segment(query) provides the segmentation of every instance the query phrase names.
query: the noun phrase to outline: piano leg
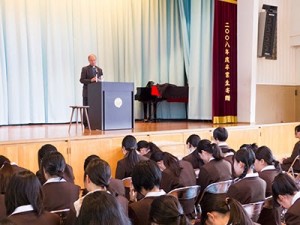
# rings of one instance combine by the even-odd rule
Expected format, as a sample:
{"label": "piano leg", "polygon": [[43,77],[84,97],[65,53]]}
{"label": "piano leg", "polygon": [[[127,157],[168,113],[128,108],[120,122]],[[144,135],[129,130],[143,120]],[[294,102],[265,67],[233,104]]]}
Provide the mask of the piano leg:
{"label": "piano leg", "polygon": [[148,102],[143,102],[144,116],[144,122],[147,122],[148,121],[147,114],[147,108]]}
{"label": "piano leg", "polygon": [[153,108],[154,116],[154,120],[152,121],[157,122],[157,102],[153,102]]}

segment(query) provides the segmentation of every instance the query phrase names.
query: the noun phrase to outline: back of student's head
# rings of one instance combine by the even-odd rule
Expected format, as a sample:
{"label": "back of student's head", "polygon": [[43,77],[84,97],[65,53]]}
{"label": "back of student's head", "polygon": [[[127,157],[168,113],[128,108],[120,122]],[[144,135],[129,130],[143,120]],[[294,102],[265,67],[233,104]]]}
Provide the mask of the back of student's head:
{"label": "back of student's head", "polygon": [[295,133],[300,132],[300,125],[297,125],[295,128]]}
{"label": "back of student's head", "polygon": [[8,184],[12,177],[14,172],[12,166],[8,163],[5,162],[1,168],[0,171],[0,194],[5,194],[5,193],[7,189]]}
{"label": "back of student's head", "polygon": [[201,211],[202,209],[201,218],[201,225],[205,225],[207,221],[211,215],[212,212],[216,212],[224,215],[224,216],[228,214],[229,212],[229,220],[226,224],[239,225],[252,225],[253,223],[246,212],[238,201],[232,198],[226,197],[226,195],[222,194],[212,194],[209,198],[205,198],[201,203]]}
{"label": "back of student's head", "polygon": [[126,151],[126,158],[128,165],[129,168],[132,169],[133,169],[134,165],[139,161],[139,158],[137,152],[136,153],[137,147],[137,142],[135,137],[131,135],[128,135],[124,137],[122,141],[122,146]]}
{"label": "back of student's head", "polygon": [[257,160],[262,160],[262,159],[269,165],[274,165],[276,169],[281,170],[281,167],[279,161],[275,160],[274,156],[273,155],[271,150],[266,146],[260,146],[255,152],[255,156]]}
{"label": "back of student's head", "polygon": [[203,139],[199,141],[197,148],[198,153],[202,153],[204,151],[210,154],[217,160],[219,160],[223,158],[222,150],[220,148],[217,144],[213,143],[210,141],[206,139]]}
{"label": "back of student's head", "polygon": [[179,164],[179,162],[178,158],[171,154],[167,152],[154,152],[156,153],[152,153],[150,159],[156,162],[163,161],[165,167],[169,169],[172,173],[173,172],[176,177],[179,177],[180,173],[182,169]]}
{"label": "back of student's head", "polygon": [[244,170],[240,177],[238,178],[244,178],[246,175],[249,169],[254,169],[255,157],[255,155],[251,147],[244,147],[242,148],[241,148],[235,153],[234,158],[238,163],[241,162],[244,164]]}
{"label": "back of student's head", "polygon": [[85,170],[90,161],[94,160],[95,159],[100,159],[100,157],[96,155],[93,154],[89,156],[85,159],[84,164],[84,170]]}
{"label": "back of student's head", "polygon": [[65,169],[66,165],[65,159],[64,159],[63,155],[59,152],[50,152],[43,157],[42,161],[42,165],[41,165],[45,172],[49,174],[51,176],[63,177],[63,173]]}
{"label": "back of student's head", "polygon": [[112,195],[104,191],[96,191],[89,194],[84,198],[79,214],[76,225],[130,225],[131,223],[127,216],[124,214],[123,210],[120,205]]}
{"label": "back of student's head", "polygon": [[228,138],[228,132],[226,128],[222,127],[216,127],[218,128],[214,129],[213,134],[213,138],[218,141],[225,142]]}
{"label": "back of student's head", "polygon": [[153,153],[158,152],[162,152],[162,151],[155,143],[151,142],[148,143],[148,144],[150,152]]}
{"label": "back of student's head", "polygon": [[193,134],[189,136],[186,141],[186,144],[190,144],[192,146],[196,148],[197,147],[200,140],[201,140],[200,136],[196,134]]}
{"label": "back of student's head", "polygon": [[149,217],[150,222],[152,222],[156,224],[165,225],[185,225],[190,224],[188,220],[184,214],[182,207],[179,202],[177,198],[171,195],[161,195],[163,196],[156,197],[153,201],[151,205],[151,207]]}
{"label": "back of student's head", "polygon": [[49,153],[52,152],[57,152],[57,148],[54,146],[50,144],[46,144],[44,145],[39,149],[38,154],[38,158],[39,166],[41,166],[41,162],[44,156]]}
{"label": "back of student's head", "polygon": [[299,189],[293,177],[286,173],[279,173],[274,179],[272,185],[272,192],[273,198],[276,203],[278,203],[278,199],[279,195],[294,195],[296,191],[297,193],[299,190]]}
{"label": "back of student's head", "polygon": [[161,180],[161,172],[159,168],[155,162],[151,160],[146,160],[148,161],[141,161],[137,164],[135,166],[133,169],[132,176],[132,182],[134,187],[137,192],[141,192],[142,188],[143,188],[147,191],[151,190],[155,187],[159,187]]}
{"label": "back of student's head", "polygon": [[141,152],[139,151],[143,148],[147,148],[148,150],[149,146],[149,143],[147,141],[143,140],[142,140],[138,142],[137,143],[137,151]]}
{"label": "back of student's head", "polygon": [[5,203],[7,211],[7,215],[10,215],[17,207],[25,205],[32,205],[35,212],[39,215],[43,212],[43,206],[42,202],[43,198],[42,196],[41,185],[37,177],[31,171],[25,170],[20,172],[13,175],[8,185],[5,195]]}
{"label": "back of student's head", "polygon": [[244,148],[245,149],[252,149],[253,153],[254,152],[258,149],[258,145],[255,143],[251,143],[253,144],[242,144],[240,147],[240,149]]}
{"label": "back of student's head", "polygon": [[10,160],[6,157],[4,155],[0,155],[0,169],[4,164],[5,163],[10,163]]}
{"label": "back of student's head", "polygon": [[87,166],[84,173],[84,179],[88,174],[89,179],[95,184],[98,186],[100,186],[107,187],[109,184],[111,176],[111,169],[108,163],[105,161],[101,159],[95,159],[91,161],[90,161]]}

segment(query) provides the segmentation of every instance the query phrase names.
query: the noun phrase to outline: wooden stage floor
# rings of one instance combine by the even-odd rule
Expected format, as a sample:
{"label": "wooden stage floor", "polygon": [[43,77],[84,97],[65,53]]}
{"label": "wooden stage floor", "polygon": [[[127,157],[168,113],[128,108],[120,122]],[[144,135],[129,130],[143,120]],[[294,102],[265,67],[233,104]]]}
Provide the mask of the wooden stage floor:
{"label": "wooden stage floor", "polygon": [[[50,141],[64,139],[86,139],[98,137],[117,136],[124,136],[130,134],[145,133],[166,132],[171,131],[185,130],[212,129],[218,126],[213,124],[209,122],[189,121],[172,121],[152,122],[148,122],[136,121],[133,129],[123,130],[111,130],[107,131],[97,130],[92,130],[91,132],[86,128],[83,133],[79,124],[76,130],[76,125],[74,122],[71,127],[70,133],[68,134],[69,124],[53,124],[31,125],[22,125],[4,126],[0,126],[0,144],[17,143],[37,141]],[[226,127],[231,126],[239,126],[243,125],[249,126],[249,124],[234,124],[230,125],[226,125]]]}

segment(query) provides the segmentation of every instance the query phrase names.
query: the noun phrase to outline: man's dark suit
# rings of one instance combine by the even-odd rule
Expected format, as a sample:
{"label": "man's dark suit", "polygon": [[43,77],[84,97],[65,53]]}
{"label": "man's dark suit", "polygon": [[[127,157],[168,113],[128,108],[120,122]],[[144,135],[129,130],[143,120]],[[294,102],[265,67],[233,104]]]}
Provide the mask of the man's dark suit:
{"label": "man's dark suit", "polygon": [[92,83],[91,80],[93,78],[97,75],[97,76],[100,80],[100,76],[104,75],[102,69],[96,66],[95,65],[95,69],[90,65],[87,66],[82,68],[80,81],[83,85],[83,90],[82,94],[83,98],[83,105],[88,105],[87,99],[88,95],[87,88],[88,84]]}

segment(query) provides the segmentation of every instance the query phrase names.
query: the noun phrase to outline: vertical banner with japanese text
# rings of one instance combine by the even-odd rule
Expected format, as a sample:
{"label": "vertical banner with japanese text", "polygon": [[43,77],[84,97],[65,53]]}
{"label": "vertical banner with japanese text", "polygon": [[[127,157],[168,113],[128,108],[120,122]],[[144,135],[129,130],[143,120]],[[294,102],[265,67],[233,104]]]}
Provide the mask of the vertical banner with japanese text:
{"label": "vertical banner with japanese text", "polygon": [[213,100],[212,109],[213,123],[237,123],[237,0],[215,0],[214,26],[213,43],[213,73],[212,102]]}

